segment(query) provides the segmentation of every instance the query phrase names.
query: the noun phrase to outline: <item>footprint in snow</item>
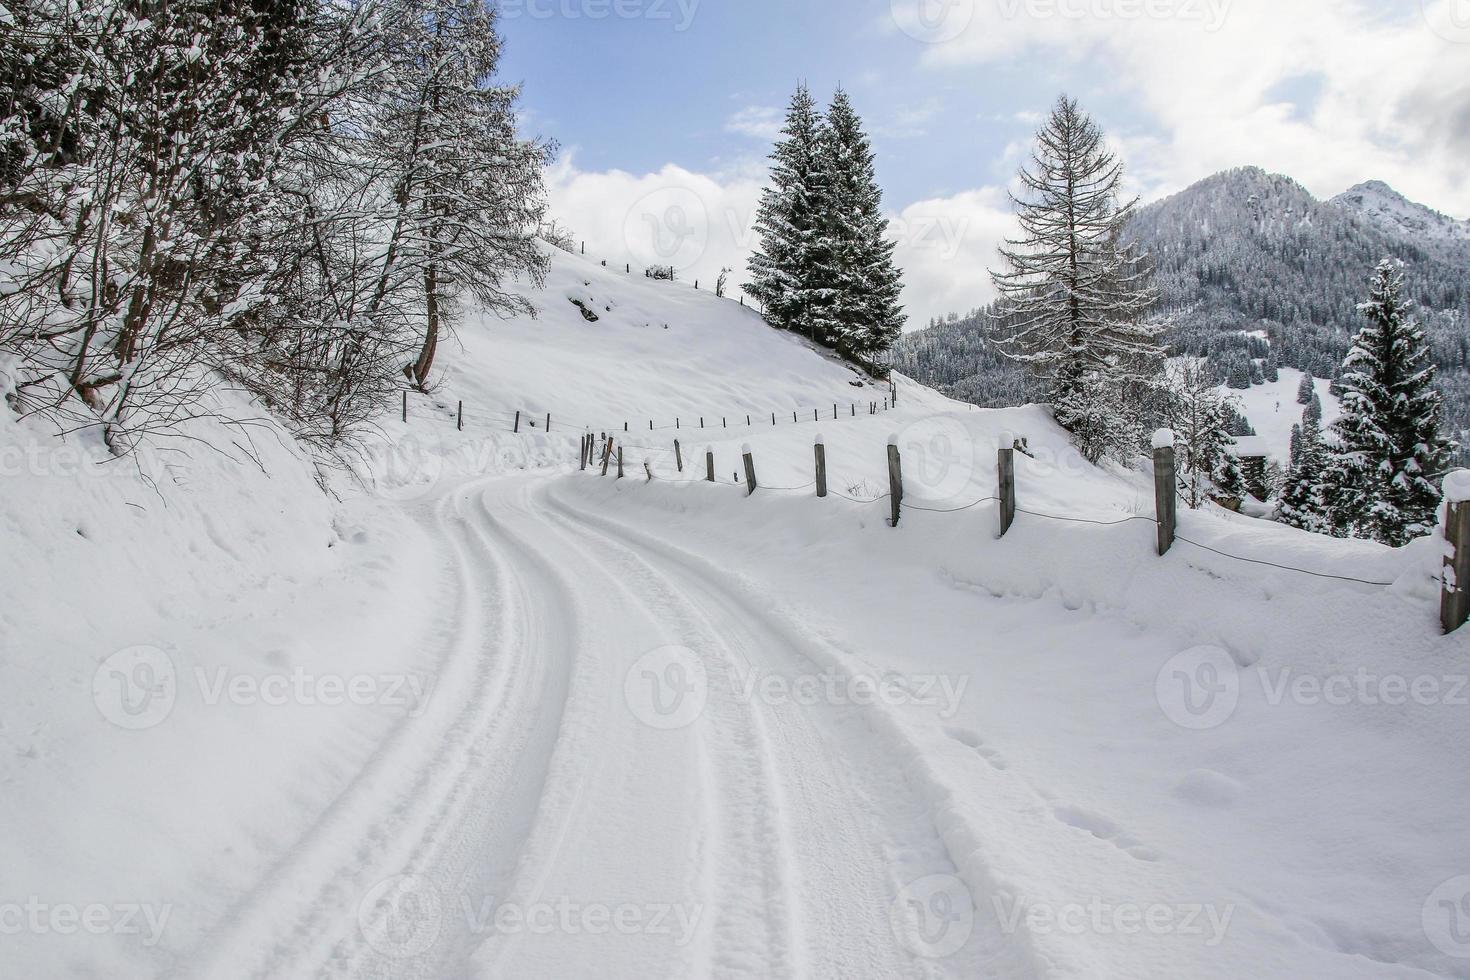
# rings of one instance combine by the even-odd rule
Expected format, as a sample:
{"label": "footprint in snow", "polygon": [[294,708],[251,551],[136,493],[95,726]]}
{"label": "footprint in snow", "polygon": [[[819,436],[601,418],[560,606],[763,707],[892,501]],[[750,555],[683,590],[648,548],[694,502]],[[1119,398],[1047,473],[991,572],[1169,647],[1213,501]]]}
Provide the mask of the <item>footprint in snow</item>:
{"label": "footprint in snow", "polygon": [[1102,815],[1072,805],[1060,805],[1053,808],[1054,816],[1063,823],[1089,834],[1099,840],[1109,843],[1138,860],[1149,862],[1159,860],[1158,852],[1142,843],[1127,833],[1112,820]]}
{"label": "footprint in snow", "polygon": [[956,741],[972,749],[994,768],[1001,771],[1006,769],[1007,765],[997,751],[985,745],[982,737],[977,733],[968,729],[956,727],[945,727],[945,734]]}

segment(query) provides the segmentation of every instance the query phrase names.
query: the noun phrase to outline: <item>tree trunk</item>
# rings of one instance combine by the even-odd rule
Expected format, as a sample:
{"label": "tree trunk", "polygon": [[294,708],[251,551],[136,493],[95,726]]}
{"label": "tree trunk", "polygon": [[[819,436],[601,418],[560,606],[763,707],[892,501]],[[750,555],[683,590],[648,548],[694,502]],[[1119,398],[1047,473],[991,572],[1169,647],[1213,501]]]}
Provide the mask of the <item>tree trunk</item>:
{"label": "tree trunk", "polygon": [[425,267],[424,282],[427,315],[425,340],[418,357],[412,368],[413,381],[420,390],[426,390],[428,376],[432,366],[437,346],[437,340],[439,329],[439,315],[437,291],[437,266],[431,262]]}

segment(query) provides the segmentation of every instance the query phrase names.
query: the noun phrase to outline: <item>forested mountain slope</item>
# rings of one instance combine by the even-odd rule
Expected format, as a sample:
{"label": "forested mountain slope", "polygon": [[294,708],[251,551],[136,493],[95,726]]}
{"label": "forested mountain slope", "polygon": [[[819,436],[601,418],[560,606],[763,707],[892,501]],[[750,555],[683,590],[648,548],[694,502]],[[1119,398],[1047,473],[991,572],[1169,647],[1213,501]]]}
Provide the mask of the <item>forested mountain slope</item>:
{"label": "forested mountain slope", "polygon": [[[1173,196],[1140,209],[1129,230],[1152,256],[1160,299],[1155,315],[1171,320],[1170,339],[1175,352],[1207,355],[1224,378],[1251,374],[1250,361],[1273,358],[1276,364],[1308,370],[1318,377],[1334,377],[1359,322],[1357,305],[1365,296],[1369,274],[1380,259],[1391,255],[1408,263],[1408,288],[1428,332],[1447,402],[1447,421],[1457,436],[1470,427],[1470,242],[1463,235],[1465,225],[1405,199],[1380,182],[1365,183],[1327,202],[1318,201],[1296,181],[1255,168],[1241,168],[1214,175]],[[1019,372],[993,349],[986,332],[984,311],[977,310],[905,337],[895,361],[898,368],[955,396],[984,405],[1004,404],[1032,393]]]}

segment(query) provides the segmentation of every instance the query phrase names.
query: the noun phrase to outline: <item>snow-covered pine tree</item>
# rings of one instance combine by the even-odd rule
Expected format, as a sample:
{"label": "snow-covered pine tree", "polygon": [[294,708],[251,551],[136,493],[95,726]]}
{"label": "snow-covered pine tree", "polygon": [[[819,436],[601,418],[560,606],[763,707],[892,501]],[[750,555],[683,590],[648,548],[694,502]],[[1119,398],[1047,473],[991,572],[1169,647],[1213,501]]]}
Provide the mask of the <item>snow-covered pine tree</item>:
{"label": "snow-covered pine tree", "polygon": [[1304,373],[1298,389],[1297,398],[1298,403],[1304,405],[1308,404],[1314,396],[1315,392],[1315,385],[1312,373],[1309,371]]}
{"label": "snow-covered pine tree", "polygon": [[819,136],[823,124],[806,84],[799,85],[791,101],[782,134],[773,151],[769,183],[763,190],[754,225],[761,242],[747,264],[749,279],[743,290],[762,305],[765,317],[772,326],[805,334],[817,340],[813,311],[820,297],[815,278],[813,251],[817,232],[815,210],[819,197],[820,165],[817,157]]}
{"label": "snow-covered pine tree", "polygon": [[1279,358],[1273,345],[1268,352],[1267,356],[1264,363],[1264,381],[1271,383],[1277,383],[1280,379],[1279,366]]}
{"label": "snow-covered pine tree", "polygon": [[1246,494],[1245,481],[1241,468],[1235,457],[1228,452],[1223,452],[1214,477],[1216,493],[1223,501],[1234,502],[1232,506],[1243,500]]}
{"label": "snow-covered pine tree", "polygon": [[487,312],[534,314],[526,301],[504,288],[505,279],[522,275],[540,285],[548,263],[533,237],[546,212],[542,171],[552,151],[544,143],[520,138],[516,131],[517,87],[491,84],[501,52],[494,13],[483,0],[386,0],[384,24],[387,53],[368,150],[376,170],[388,180],[391,204],[379,275],[370,304],[379,304],[392,292],[416,289],[423,305],[424,326],[418,354],[403,371],[420,389],[427,386],[441,332],[451,322],[458,299],[468,294]]}
{"label": "snow-covered pine tree", "polygon": [[1157,297],[1147,283],[1147,267],[1120,238],[1137,201],[1119,202],[1123,165],[1105,146],[1103,131],[1076,103],[1062,95],[1037,135],[1030,165],[1020,169],[1022,195],[1012,197],[1023,236],[1006,242],[1000,253],[1007,269],[990,274],[1002,300],[1005,351],[1034,370],[1045,381],[1058,422],[1072,432],[1083,455],[1094,461],[1107,453],[1126,460],[1136,452],[1143,425],[1141,415],[1125,396],[1142,387],[1128,382],[1153,382],[1161,369],[1162,351],[1156,342],[1162,328],[1142,321]]}
{"label": "snow-covered pine tree", "polygon": [[1322,444],[1320,428],[1317,422],[1307,416],[1301,425],[1293,463],[1283,476],[1277,516],[1281,523],[1306,530],[1323,533],[1330,529],[1330,522],[1321,486],[1322,476],[1328,462],[1327,448]]}
{"label": "snow-covered pine tree", "polygon": [[1289,465],[1295,467],[1299,461],[1302,442],[1302,425],[1299,423],[1292,426],[1290,438]]}
{"label": "snow-covered pine tree", "polygon": [[899,336],[905,319],[899,302],[902,275],[892,262],[895,243],[886,237],[888,222],[883,216],[872,148],[846,93],[839,87],[818,134],[818,164],[821,171],[816,211],[816,235],[812,257],[822,294],[812,313],[817,339],[835,348],[843,356],[871,367]]}
{"label": "snow-covered pine tree", "polygon": [[1433,386],[1434,368],[1429,362],[1425,335],[1412,314],[1413,304],[1401,297],[1404,281],[1403,262],[1385,258],[1374,271],[1369,300],[1359,307],[1366,320],[1355,338],[1341,371],[1342,414],[1333,427],[1338,441],[1322,480],[1321,493],[1327,504],[1333,533],[1370,538],[1397,547],[1432,530],[1440,498],[1439,479],[1447,468],[1452,447],[1440,434],[1441,396]]}
{"label": "snow-covered pine tree", "polygon": [[1309,418],[1319,426],[1320,429],[1323,419],[1323,412],[1320,398],[1314,391],[1306,403],[1304,413],[1304,417]]}

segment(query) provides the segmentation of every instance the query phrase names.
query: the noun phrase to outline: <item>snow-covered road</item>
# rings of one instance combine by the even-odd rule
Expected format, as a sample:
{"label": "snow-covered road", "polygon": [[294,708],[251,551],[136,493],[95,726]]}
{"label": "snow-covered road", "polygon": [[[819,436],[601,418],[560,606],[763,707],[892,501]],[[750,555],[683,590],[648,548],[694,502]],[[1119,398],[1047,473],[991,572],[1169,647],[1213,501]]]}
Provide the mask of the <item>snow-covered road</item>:
{"label": "snow-covered road", "polygon": [[436,694],[421,717],[404,719],[315,828],[265,877],[208,950],[216,976],[330,975],[379,977],[506,976],[1015,976],[1025,972],[998,925],[954,905],[942,887],[956,868],[905,774],[904,753],[884,739],[856,705],[775,704],[756,690],[762,681],[821,676],[808,651],[820,641],[762,609],[706,571],[557,497],[554,481],[511,478],[465,485],[422,508],[457,571],[455,594],[442,596],[441,628],[423,641],[441,650]]}

